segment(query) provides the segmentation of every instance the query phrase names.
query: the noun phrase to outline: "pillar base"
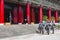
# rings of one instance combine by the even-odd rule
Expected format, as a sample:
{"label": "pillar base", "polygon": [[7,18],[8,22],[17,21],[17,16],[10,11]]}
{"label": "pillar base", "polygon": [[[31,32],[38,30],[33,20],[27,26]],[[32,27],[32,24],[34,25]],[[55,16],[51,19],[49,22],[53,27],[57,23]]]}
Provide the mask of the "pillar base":
{"label": "pillar base", "polygon": [[28,25],[28,23],[25,24]]}
{"label": "pillar base", "polygon": [[34,22],[31,22],[31,24],[34,24]]}
{"label": "pillar base", "polygon": [[0,23],[0,25],[4,25],[4,23]]}
{"label": "pillar base", "polygon": [[21,24],[23,23],[19,23],[17,24]]}

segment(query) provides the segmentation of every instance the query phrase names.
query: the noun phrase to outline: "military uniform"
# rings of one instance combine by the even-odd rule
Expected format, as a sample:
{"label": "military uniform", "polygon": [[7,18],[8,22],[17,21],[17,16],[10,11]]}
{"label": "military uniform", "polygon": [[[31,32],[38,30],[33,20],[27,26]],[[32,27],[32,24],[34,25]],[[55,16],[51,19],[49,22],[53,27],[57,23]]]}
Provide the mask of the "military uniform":
{"label": "military uniform", "polygon": [[51,29],[53,32],[52,33],[54,34],[54,29],[55,25],[56,24],[52,23]]}
{"label": "military uniform", "polygon": [[43,30],[44,25],[45,24],[41,23],[39,25],[40,34],[42,32],[43,35],[44,33],[44,28]]}
{"label": "military uniform", "polygon": [[49,24],[51,23],[47,23],[45,28],[49,36],[49,29],[51,25]]}

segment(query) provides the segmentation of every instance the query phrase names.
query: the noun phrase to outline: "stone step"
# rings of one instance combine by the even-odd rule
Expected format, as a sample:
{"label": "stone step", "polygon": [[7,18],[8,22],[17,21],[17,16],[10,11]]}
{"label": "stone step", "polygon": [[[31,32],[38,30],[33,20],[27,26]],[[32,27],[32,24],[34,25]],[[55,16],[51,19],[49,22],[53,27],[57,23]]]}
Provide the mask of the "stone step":
{"label": "stone step", "polygon": [[10,26],[11,24],[12,23],[8,22],[4,24],[7,26]]}

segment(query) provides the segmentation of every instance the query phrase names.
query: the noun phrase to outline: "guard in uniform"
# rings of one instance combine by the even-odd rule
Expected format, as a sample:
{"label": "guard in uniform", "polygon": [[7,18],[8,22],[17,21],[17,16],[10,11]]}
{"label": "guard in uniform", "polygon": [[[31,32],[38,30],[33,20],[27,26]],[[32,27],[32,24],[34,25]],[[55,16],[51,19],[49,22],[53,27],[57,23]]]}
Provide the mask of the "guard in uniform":
{"label": "guard in uniform", "polygon": [[51,30],[52,30],[52,34],[54,34],[54,29],[55,25],[53,21],[52,23]]}
{"label": "guard in uniform", "polygon": [[42,21],[39,25],[39,28],[38,28],[40,31],[40,33],[44,34],[44,25]]}

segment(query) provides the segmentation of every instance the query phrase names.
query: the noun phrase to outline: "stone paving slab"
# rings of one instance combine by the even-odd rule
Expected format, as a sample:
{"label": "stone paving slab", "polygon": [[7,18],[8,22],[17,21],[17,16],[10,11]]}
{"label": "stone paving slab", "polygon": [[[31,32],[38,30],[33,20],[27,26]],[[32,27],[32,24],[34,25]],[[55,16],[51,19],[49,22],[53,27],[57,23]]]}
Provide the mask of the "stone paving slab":
{"label": "stone paving slab", "polygon": [[7,38],[0,39],[1,40],[60,40],[60,30],[55,30],[55,34],[45,35],[37,34],[37,33],[24,35],[20,36],[16,36]]}
{"label": "stone paving slab", "polygon": [[36,33],[36,29],[38,28],[38,24],[20,24],[16,25],[6,25],[0,26],[0,38],[4,38],[8,37],[17,36],[28,34]]}

